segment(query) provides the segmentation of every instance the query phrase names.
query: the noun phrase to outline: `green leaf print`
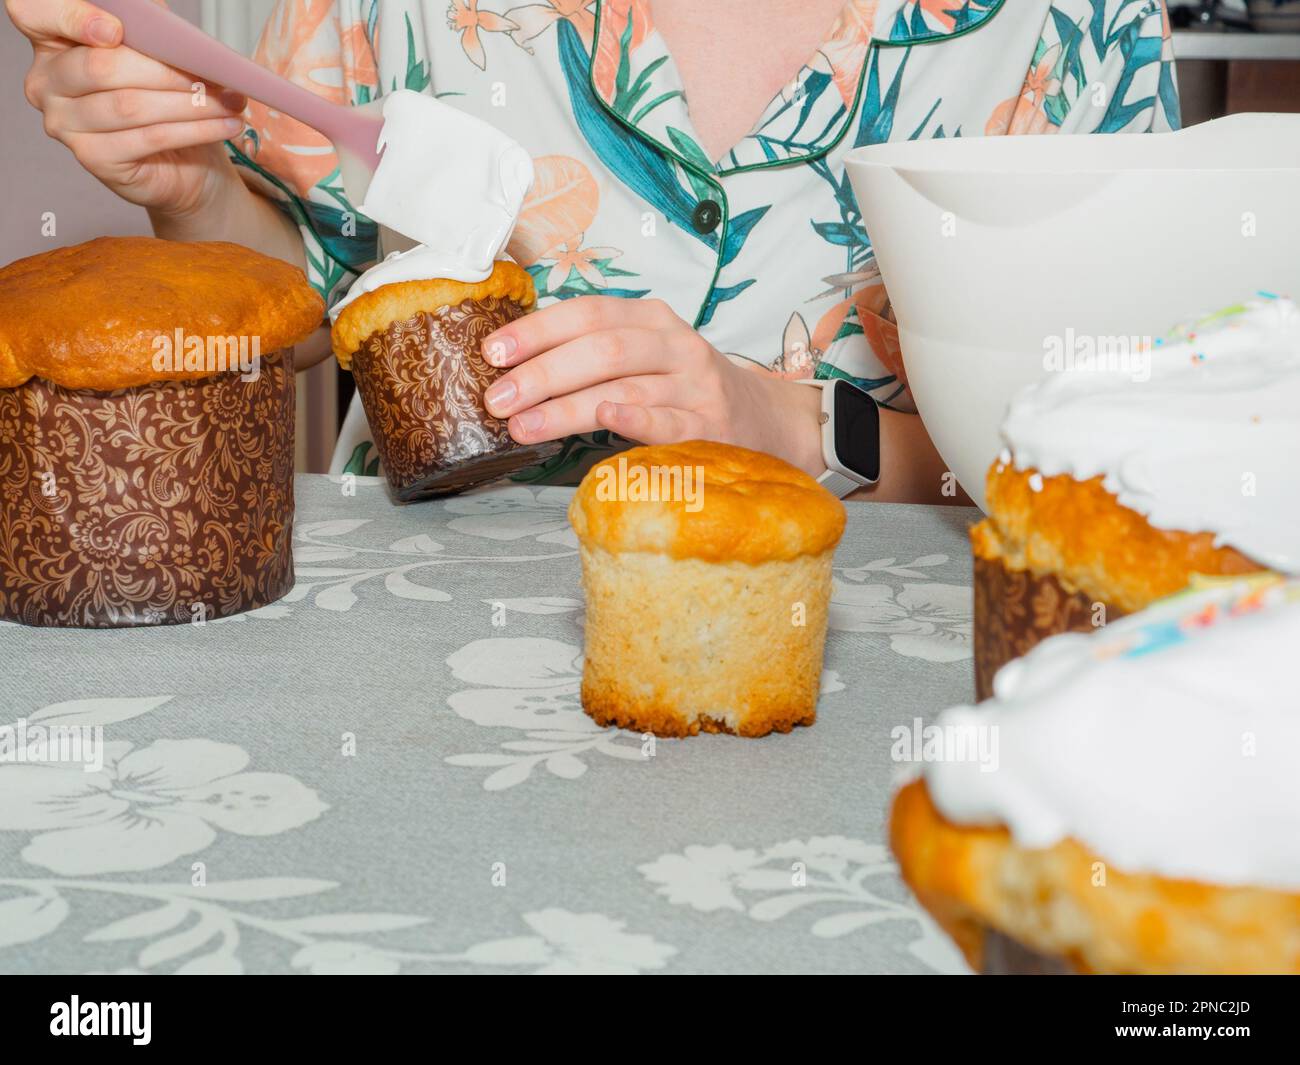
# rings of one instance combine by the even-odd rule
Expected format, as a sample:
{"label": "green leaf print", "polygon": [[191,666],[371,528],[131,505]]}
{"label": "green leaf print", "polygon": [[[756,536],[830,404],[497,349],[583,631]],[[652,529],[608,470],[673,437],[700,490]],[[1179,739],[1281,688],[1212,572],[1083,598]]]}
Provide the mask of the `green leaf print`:
{"label": "green leaf print", "polygon": [[682,94],[679,89],[661,94],[649,103],[632,113],[652,86],[652,79],[655,72],[667,62],[667,56],[662,56],[647,64],[632,82],[631,77],[630,45],[633,21],[630,17],[619,40],[619,63],[615,77],[614,96],[611,106],[615,113],[634,125],[638,124],[649,112],[666,101]]}
{"label": "green leaf print", "polygon": [[632,125],[638,125],[650,112],[663,103],[675,97],[684,96],[680,90],[673,90],[661,94],[636,112],[631,119]]}
{"label": "green leaf print", "polygon": [[690,162],[706,173],[713,173],[715,168],[701,147],[689,136],[680,130],[668,126],[666,131],[675,148]]}
{"label": "green leaf print", "polygon": [[405,88],[417,91],[422,91],[429,86],[430,76],[426,63],[418,59],[415,42],[413,29],[409,14],[405,14],[405,21],[407,44],[407,68],[405,78]]}
{"label": "green leaf print", "polygon": [[[666,131],[674,147],[683,156],[695,167],[710,174],[715,169],[699,145],[688,135],[673,127],[667,127]],[[713,186],[691,167],[681,167],[697,201],[714,198],[717,194]]]}
{"label": "green leaf print", "polygon": [[380,459],[377,457],[367,465],[366,458],[373,445],[371,441],[362,441],[353,451],[343,469],[343,473],[361,476],[377,476],[379,472]]}

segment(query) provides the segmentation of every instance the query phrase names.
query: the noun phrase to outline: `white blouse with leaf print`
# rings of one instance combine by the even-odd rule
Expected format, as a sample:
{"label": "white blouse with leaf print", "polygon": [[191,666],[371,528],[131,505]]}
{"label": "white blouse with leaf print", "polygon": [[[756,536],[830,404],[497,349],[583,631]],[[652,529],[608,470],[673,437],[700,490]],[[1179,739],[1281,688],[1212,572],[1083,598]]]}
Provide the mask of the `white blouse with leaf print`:
{"label": "white blouse with leaf print", "polygon": [[[719,349],[788,377],[847,377],[895,409],[913,410],[901,362],[896,326],[845,171],[844,155],[856,146],[891,140],[986,135],[1139,132],[1177,128],[1180,117],[1164,0],[848,0],[826,39],[745,136],[715,166],[699,147],[674,63],[652,21],[649,0],[546,0],[510,6],[511,0],[280,0],[259,44],[257,60],[336,103],[359,105],[400,87],[433,94],[499,127],[533,153],[537,175],[508,252],[534,276],[540,305],[584,294],[661,298]],[[309,128],[254,102],[243,136],[229,145],[235,160],[295,220],[305,240],[310,280],[332,303],[376,257],[376,229],[346,199],[330,143]],[[516,477],[564,483],[621,441],[600,431],[569,438],[557,457]],[[355,399],[335,455],[334,472],[376,473],[379,465]],[[934,285],[961,285],[936,263]]]}

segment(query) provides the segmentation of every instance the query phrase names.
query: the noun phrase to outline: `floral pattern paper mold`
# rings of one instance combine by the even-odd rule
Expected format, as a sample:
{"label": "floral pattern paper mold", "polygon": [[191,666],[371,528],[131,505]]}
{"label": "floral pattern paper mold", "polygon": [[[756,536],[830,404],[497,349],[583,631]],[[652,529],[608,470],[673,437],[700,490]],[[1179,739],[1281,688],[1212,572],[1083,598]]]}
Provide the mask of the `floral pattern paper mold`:
{"label": "floral pattern paper mold", "polygon": [[482,341],[492,332],[523,314],[524,308],[510,300],[489,296],[414,315],[368,337],[353,357],[352,366],[362,403],[392,490],[400,502],[452,492],[504,476],[522,466],[540,461],[560,448],[556,442],[524,447],[515,443],[504,421],[488,415],[482,399],[487,388],[503,371],[489,365],[481,356]]}
{"label": "floral pattern paper mold", "polygon": [[292,588],[294,381],[291,350],[264,355],[255,379],[231,372],[188,382],[169,381],[108,392],[69,390],[35,377],[18,388],[0,391],[0,485],[5,503],[0,510],[0,618],[36,626],[95,628],[190,623],[225,617],[273,603]]}
{"label": "floral pattern paper mold", "polygon": [[983,700],[992,696],[994,676],[1002,666],[1026,653],[1043,640],[1063,632],[1089,632],[1107,621],[1122,617],[1124,613],[1112,605],[1096,601],[1080,592],[1068,590],[1052,573],[1038,574],[1007,567],[1001,559],[984,559],[977,556],[974,560],[974,604],[975,632],[974,648],[976,700]]}

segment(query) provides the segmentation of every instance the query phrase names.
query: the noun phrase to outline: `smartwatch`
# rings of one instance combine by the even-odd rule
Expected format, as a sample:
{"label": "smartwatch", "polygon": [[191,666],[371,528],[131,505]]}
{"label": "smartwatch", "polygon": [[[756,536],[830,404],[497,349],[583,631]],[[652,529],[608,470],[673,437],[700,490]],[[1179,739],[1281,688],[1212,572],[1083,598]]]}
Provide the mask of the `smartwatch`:
{"label": "smartwatch", "polygon": [[806,380],[799,382],[820,389],[822,393],[820,420],[821,426],[823,459],[826,469],[817,481],[840,499],[862,486],[876,484],[880,473],[879,406],[870,394],[845,380],[833,378],[825,380]]}

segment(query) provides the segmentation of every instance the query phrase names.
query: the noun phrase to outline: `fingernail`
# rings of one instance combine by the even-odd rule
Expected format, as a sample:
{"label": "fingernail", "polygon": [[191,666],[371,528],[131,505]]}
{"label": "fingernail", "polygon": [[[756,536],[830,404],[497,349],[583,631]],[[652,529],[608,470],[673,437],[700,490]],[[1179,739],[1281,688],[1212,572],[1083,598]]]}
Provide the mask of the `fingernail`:
{"label": "fingernail", "polygon": [[228,118],[223,120],[223,129],[231,136],[238,134],[243,130],[244,126],[243,120],[239,118]]}
{"label": "fingernail", "polygon": [[540,430],[544,422],[544,416],[542,412],[534,408],[523,412],[513,418],[513,432],[522,435],[530,435]]}
{"label": "fingernail", "polygon": [[492,385],[484,394],[485,404],[491,409],[500,410],[508,405],[516,396],[518,391],[513,381],[503,380]]}
{"label": "fingernail", "polygon": [[240,93],[228,90],[221,92],[220,99],[221,105],[228,110],[238,112],[243,111],[247,104],[247,97]]}
{"label": "fingernail", "polygon": [[502,366],[506,364],[510,356],[517,350],[518,346],[516,339],[508,334],[498,336],[493,336],[486,339],[484,345],[484,350],[487,361],[493,365]]}
{"label": "fingernail", "polygon": [[91,20],[87,27],[87,33],[91,40],[98,44],[107,46],[116,44],[118,40],[118,25],[115,21],[97,16]]}

